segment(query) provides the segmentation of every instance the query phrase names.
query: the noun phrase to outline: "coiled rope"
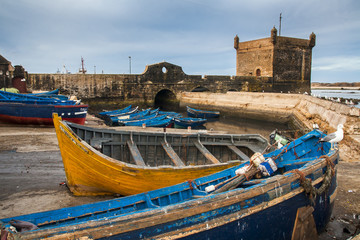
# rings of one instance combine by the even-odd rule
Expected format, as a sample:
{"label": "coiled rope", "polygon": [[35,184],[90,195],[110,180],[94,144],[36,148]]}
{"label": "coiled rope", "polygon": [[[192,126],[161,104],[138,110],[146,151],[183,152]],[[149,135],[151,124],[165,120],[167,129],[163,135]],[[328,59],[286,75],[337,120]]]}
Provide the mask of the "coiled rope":
{"label": "coiled rope", "polygon": [[327,164],[327,168],[323,178],[322,185],[318,188],[314,188],[316,187],[312,185],[312,181],[310,178],[306,178],[304,173],[301,171],[297,169],[290,171],[299,175],[299,178],[301,186],[303,187],[305,192],[309,197],[313,205],[315,204],[314,200],[316,196],[320,195],[326,191],[329,187],[330,186],[332,177],[335,175],[334,163],[331,160],[327,155],[324,155],[319,158],[325,158]]}

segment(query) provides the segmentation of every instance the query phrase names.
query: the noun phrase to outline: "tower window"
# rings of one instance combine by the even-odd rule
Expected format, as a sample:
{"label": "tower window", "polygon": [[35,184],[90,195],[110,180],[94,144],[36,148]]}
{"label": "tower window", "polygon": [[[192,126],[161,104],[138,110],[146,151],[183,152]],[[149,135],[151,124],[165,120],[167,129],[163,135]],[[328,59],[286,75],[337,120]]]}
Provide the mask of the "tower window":
{"label": "tower window", "polygon": [[256,76],[259,77],[261,76],[261,71],[262,70],[258,69],[256,71]]}

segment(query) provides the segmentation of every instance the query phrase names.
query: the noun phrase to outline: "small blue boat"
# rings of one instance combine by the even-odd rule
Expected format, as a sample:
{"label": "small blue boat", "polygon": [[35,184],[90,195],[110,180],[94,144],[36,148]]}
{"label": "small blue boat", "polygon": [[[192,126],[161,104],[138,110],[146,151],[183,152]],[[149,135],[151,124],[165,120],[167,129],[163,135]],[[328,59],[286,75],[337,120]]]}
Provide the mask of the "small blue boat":
{"label": "small blue boat", "polygon": [[[279,149],[267,154],[255,153],[248,162],[217,173],[168,187],[122,198],[78,206],[2,219],[2,235],[11,239],[40,239],[44,238],[73,239],[87,238],[94,239],[239,239],[289,239],[300,234],[304,234],[303,229],[316,234],[324,229],[330,218],[337,192],[336,165],[339,160],[339,150],[330,148],[330,143],[323,143],[318,140],[325,135],[317,129]],[[32,230],[15,232],[10,227],[16,221],[24,221],[27,226],[33,226]],[[261,178],[252,178],[261,174]],[[129,175],[137,172],[128,172]]]}
{"label": "small blue boat", "polygon": [[[150,113],[147,115],[143,116],[141,115],[133,118],[118,120],[117,125],[122,126],[122,125],[126,125],[128,123],[142,121],[144,121],[152,119],[160,115],[156,112],[154,113]],[[165,116],[162,117],[165,118]]]}
{"label": "small blue boat", "polygon": [[105,123],[110,126],[119,126],[119,121],[121,124],[121,121],[126,120],[135,120],[143,117],[150,114],[151,113],[151,109],[147,109],[138,112],[132,113],[128,113],[112,116],[111,115],[109,116],[105,119]]}
{"label": "small blue boat", "polygon": [[27,95],[29,95],[41,97],[54,99],[63,100],[69,100],[69,96],[67,96],[59,94],[59,89],[54,89],[56,90],[44,92],[38,93],[32,93]]}
{"label": "small blue boat", "polygon": [[167,117],[178,118],[182,117],[182,114],[181,113],[166,111],[159,111],[159,115],[166,115]]}
{"label": "small blue boat", "polygon": [[172,121],[172,118],[168,118],[164,115],[160,115],[152,118],[147,118],[139,120],[132,121],[126,122],[123,124],[126,126],[138,126],[155,127],[166,127],[170,125]]}
{"label": "small blue boat", "polygon": [[220,112],[218,111],[213,111],[201,110],[189,107],[188,105],[187,107],[187,113],[189,117],[202,118],[208,119],[209,118],[219,118],[220,114]]}
{"label": "small blue boat", "polygon": [[189,118],[174,118],[174,127],[177,128],[189,128],[187,127],[196,128],[202,126],[207,122],[207,119],[201,118],[193,118],[187,117]]}
{"label": "small blue boat", "polygon": [[124,114],[128,114],[135,113],[137,111],[138,107],[134,108],[132,108],[132,105],[130,105],[124,108],[110,111],[104,111],[99,113],[99,114],[101,117],[108,116],[112,116]]}

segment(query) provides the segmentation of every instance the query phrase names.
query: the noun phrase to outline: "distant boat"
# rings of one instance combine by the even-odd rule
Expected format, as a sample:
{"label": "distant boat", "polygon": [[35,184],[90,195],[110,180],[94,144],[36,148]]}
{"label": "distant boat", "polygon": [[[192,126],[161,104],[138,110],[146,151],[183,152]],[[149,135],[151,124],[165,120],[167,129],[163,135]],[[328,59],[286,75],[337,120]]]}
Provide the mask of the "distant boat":
{"label": "distant boat", "polygon": [[220,112],[218,111],[213,111],[201,110],[189,107],[188,105],[187,107],[187,113],[189,117],[202,118],[208,119],[209,118],[218,118],[220,116]]}
{"label": "distant boat", "polygon": [[189,118],[174,118],[174,122],[175,128],[189,128],[187,127],[195,128],[201,126],[207,122],[207,119],[201,118],[193,118],[187,117]]}
{"label": "distant boat", "polygon": [[76,105],[80,103],[80,101],[78,100],[58,99],[39,96],[31,94],[23,94],[0,91],[0,102],[11,102],[37,104],[35,103],[44,104],[67,105]]}
{"label": "distant boat", "polygon": [[48,125],[53,125],[52,114],[56,113],[65,120],[80,124],[84,124],[87,115],[88,105],[79,105],[78,102],[72,101],[65,101],[46,98],[42,98],[34,96],[22,96],[26,94],[7,95],[2,91],[0,91],[0,121],[12,123],[23,124]]}
{"label": "distant boat", "polygon": [[67,185],[75,195],[92,195],[113,194],[130,195],[152,190],[171,185],[193,178],[203,176],[240,164],[240,160],[247,160],[254,151],[263,151],[268,145],[267,140],[260,135],[252,134],[227,134],[193,133],[183,132],[179,133],[157,132],[143,132],[108,129],[92,128],[62,121],[59,116],[54,116],[54,123],[67,178]]}
{"label": "distant boat", "polygon": [[[41,239],[45,238],[64,239],[205,239],[301,239],[305,236],[309,239],[317,238],[317,232],[323,231],[330,219],[337,191],[336,165],[339,161],[339,151],[330,149],[330,143],[319,143],[319,139],[325,135],[319,131],[314,130],[284,147],[263,156],[256,154],[246,163],[200,178],[191,177],[186,181],[176,185],[131,196],[78,206],[2,219],[4,229],[2,235],[11,239]],[[23,225],[34,228],[30,231],[11,231],[11,222],[16,226],[16,221],[26,221]],[[116,173],[135,178],[142,174],[129,168],[123,168]],[[81,170],[77,174],[87,173],[88,164],[84,159]],[[92,154],[87,147],[80,151],[91,156]],[[116,185],[128,185],[127,181],[119,181]],[[158,184],[148,178],[148,184]],[[253,178],[256,173],[261,178]],[[74,143],[83,145],[78,140]],[[165,177],[160,182],[167,182]],[[133,188],[142,187],[134,184]],[[79,183],[78,187],[86,187]],[[109,180],[114,175],[108,175]]]}
{"label": "distant boat", "polygon": [[100,117],[102,117],[109,116],[107,117],[118,115],[125,114],[129,114],[137,112],[138,107],[134,108],[132,108],[132,105],[130,105],[124,108],[110,111],[104,111],[99,113]]}
{"label": "distant boat", "polygon": [[26,95],[38,96],[37,97],[49,98],[61,100],[69,100],[69,96],[67,96],[59,94],[59,89],[56,89],[56,90],[44,92],[38,93],[31,93]]}

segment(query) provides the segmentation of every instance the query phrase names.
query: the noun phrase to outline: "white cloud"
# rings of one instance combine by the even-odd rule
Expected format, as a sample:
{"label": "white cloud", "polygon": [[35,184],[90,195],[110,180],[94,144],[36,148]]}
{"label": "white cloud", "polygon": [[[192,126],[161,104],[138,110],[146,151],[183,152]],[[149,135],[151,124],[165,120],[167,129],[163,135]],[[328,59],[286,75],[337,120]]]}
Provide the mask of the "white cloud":
{"label": "white cloud", "polygon": [[360,57],[356,56],[336,56],[332,57],[328,57],[316,59],[316,64],[314,64],[313,69],[315,71],[360,71]]}

